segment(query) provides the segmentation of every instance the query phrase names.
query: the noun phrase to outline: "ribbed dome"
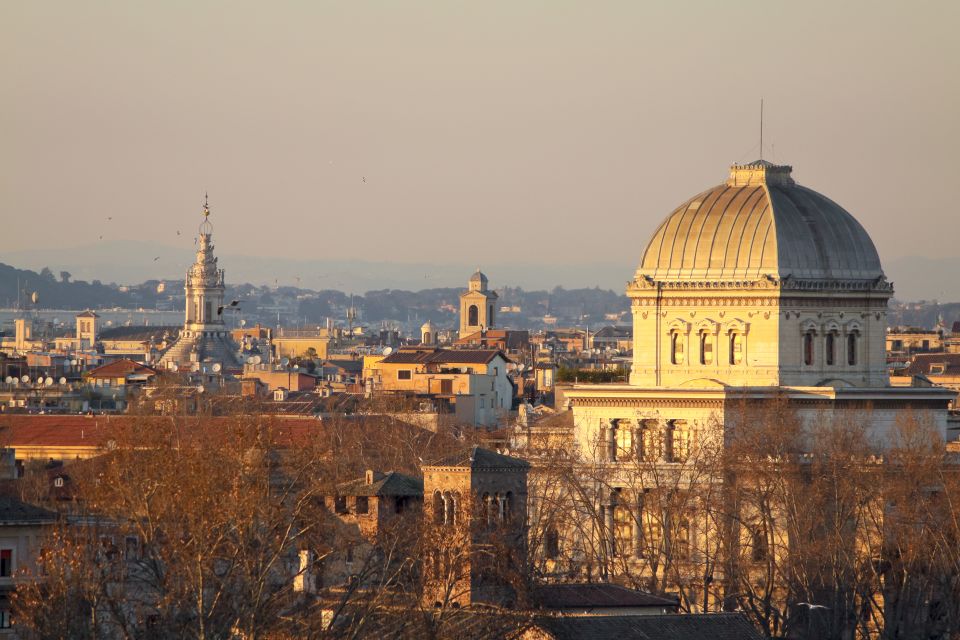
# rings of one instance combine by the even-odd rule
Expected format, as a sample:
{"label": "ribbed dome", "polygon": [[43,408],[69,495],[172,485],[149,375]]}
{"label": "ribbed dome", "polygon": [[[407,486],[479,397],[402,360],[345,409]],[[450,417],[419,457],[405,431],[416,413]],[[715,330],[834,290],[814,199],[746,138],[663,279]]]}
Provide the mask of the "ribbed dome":
{"label": "ribbed dome", "polygon": [[844,279],[871,280],[883,275],[878,253],[868,234],[852,215],[823,195],[794,183],[790,176],[791,168],[759,161],[746,165],[733,165],[727,182],[695,196],[671,213],[655,232],[643,255],[636,277],[646,276],[658,280],[720,280],[755,279],[768,275],[801,279],[830,280]]}

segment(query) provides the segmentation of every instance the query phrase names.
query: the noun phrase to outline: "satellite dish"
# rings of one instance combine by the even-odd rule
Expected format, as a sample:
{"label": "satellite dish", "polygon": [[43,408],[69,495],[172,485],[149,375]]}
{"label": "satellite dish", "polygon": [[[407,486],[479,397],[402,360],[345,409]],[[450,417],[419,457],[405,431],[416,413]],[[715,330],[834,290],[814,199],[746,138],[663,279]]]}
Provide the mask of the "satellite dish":
{"label": "satellite dish", "polygon": [[222,365],[220,363],[217,363],[213,364],[212,369],[214,373],[218,373],[222,370]]}
{"label": "satellite dish", "polygon": [[165,283],[161,282],[157,285],[156,289],[157,293],[163,293],[165,290]]}
{"label": "satellite dish", "polygon": [[393,348],[391,347],[385,347],[382,351],[382,355],[387,356],[388,356],[393,353]]}
{"label": "satellite dish", "polygon": [[241,327],[244,327],[246,325],[246,321],[245,319],[241,319],[239,323]]}
{"label": "satellite dish", "polygon": [[44,381],[45,385],[48,386],[52,386],[54,383],[54,379],[51,377],[47,377]]}
{"label": "satellite dish", "polygon": [[280,362],[282,366],[286,367],[289,363],[289,359],[287,357],[283,357]]}
{"label": "satellite dish", "polygon": [[71,360],[70,361],[70,365],[73,366],[77,366],[79,360],[73,359]]}
{"label": "satellite dish", "polygon": [[263,361],[260,355],[256,355],[254,356],[253,357],[253,364],[259,364]]}
{"label": "satellite dish", "polygon": [[59,384],[62,385],[66,384],[67,380],[65,377],[60,377],[59,380]]}
{"label": "satellite dish", "polygon": [[24,375],[23,377],[22,375],[21,381],[26,384],[30,382],[30,378],[29,375]]}
{"label": "satellite dish", "polygon": [[31,295],[31,299],[34,304],[36,304],[37,303],[39,299],[39,295],[37,291],[34,291]]}
{"label": "satellite dish", "polygon": [[205,387],[201,385],[197,387],[197,389],[198,393],[202,393],[201,394],[205,392]]}
{"label": "satellite dish", "polygon": [[14,380],[14,378],[13,377],[8,375],[7,377],[6,375],[5,382],[7,384],[11,384]]}
{"label": "satellite dish", "polygon": [[248,356],[246,359],[246,364],[254,364],[254,356]]}

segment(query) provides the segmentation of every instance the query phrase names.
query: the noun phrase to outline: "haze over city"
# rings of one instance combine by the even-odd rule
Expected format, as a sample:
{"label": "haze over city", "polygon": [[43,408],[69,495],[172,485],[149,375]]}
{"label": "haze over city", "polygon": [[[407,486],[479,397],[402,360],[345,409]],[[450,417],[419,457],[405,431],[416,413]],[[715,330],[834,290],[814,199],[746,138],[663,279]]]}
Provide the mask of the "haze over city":
{"label": "haze over city", "polygon": [[[344,289],[361,288],[379,277],[411,289],[422,275],[396,276],[389,264],[434,265],[437,287],[459,284],[462,270],[482,264],[499,284],[599,286],[620,290],[635,268],[646,237],[682,199],[725,179],[728,165],[759,158],[759,103],[765,100],[764,158],[793,165],[797,182],[828,194],[857,217],[875,241],[888,276],[908,298],[960,298],[957,282],[937,274],[957,266],[950,214],[960,140],[960,45],[952,32],[960,17],[957,3],[821,2],[797,4],[749,2],[729,3],[353,3],[6,3],[0,11],[0,63],[6,99],[0,103],[0,211],[4,211],[0,255],[16,266],[70,268],[83,277],[123,282],[179,275],[196,237],[196,218],[204,193],[209,191],[222,255],[233,257],[234,276],[254,282],[332,286],[321,277],[337,262],[375,263],[370,277],[338,278]],[[245,258],[292,260],[244,274]],[[123,250],[127,242],[143,243],[143,250]]]}

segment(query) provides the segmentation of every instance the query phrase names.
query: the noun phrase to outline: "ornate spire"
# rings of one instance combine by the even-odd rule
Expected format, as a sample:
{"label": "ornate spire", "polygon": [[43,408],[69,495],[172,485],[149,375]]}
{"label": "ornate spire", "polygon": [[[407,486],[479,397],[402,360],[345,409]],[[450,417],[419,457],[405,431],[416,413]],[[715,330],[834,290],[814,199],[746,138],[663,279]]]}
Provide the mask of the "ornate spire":
{"label": "ornate spire", "polygon": [[209,236],[212,232],[212,225],[209,221],[210,211],[208,199],[208,195],[205,191],[205,197],[203,207],[203,221],[200,225],[199,230],[201,236]]}

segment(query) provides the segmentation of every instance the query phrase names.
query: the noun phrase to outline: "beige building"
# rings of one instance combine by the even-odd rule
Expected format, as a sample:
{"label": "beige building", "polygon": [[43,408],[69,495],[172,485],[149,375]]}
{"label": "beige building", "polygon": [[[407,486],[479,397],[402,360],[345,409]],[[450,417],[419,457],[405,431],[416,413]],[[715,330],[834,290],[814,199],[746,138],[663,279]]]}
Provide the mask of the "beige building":
{"label": "beige building", "polygon": [[[732,166],[727,182],[695,195],[667,216],[643,250],[640,265],[627,288],[633,315],[633,361],[629,384],[577,385],[565,392],[573,413],[572,452],[580,464],[611,469],[612,484],[596,488],[605,521],[602,530],[618,537],[610,546],[638,550],[636,542],[651,523],[633,520],[619,505],[643,505],[646,478],[637,476],[637,463],[642,460],[650,468],[679,469],[696,444],[722,437],[724,425],[733,422],[742,400],[785,399],[805,420],[849,408],[869,417],[870,436],[883,443],[900,412],[906,408],[928,411],[941,434],[946,434],[948,407],[955,393],[936,387],[891,387],[886,368],[887,303],[893,292],[869,235],[853,216],[825,196],[794,183],[790,167],[761,162]],[[692,513],[681,528],[684,544],[695,545],[706,529],[696,527],[697,514]],[[635,553],[628,562],[645,562]]]}
{"label": "beige building", "polygon": [[460,314],[459,337],[462,338],[468,335],[487,330],[495,326],[495,309],[498,296],[495,292],[488,290],[488,278],[478,269],[471,277],[468,284],[468,290],[460,294]]}

